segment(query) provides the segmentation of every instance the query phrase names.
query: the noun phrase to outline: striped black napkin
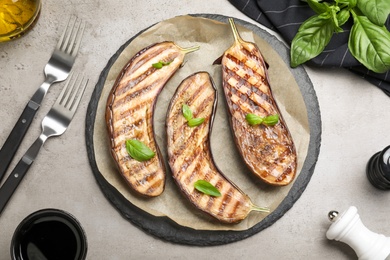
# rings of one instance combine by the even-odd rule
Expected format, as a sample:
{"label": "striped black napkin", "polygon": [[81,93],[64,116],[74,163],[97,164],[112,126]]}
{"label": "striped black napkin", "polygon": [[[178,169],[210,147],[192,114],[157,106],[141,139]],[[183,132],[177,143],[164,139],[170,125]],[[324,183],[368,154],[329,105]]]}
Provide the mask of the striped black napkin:
{"label": "striped black napkin", "polygon": [[[229,0],[229,2],[246,15],[265,26],[277,32],[283,37],[286,42],[290,44],[298,30],[302,22],[315,14],[315,13],[304,1],[298,0]],[[339,33],[334,35],[322,54],[306,63],[309,65],[324,67],[340,67],[348,69],[352,72],[357,74],[381,89],[390,97],[390,71],[380,74],[372,72],[359,63],[351,54],[348,49],[348,39],[350,30],[353,23],[351,20],[343,26],[344,32]],[[390,19],[387,19],[386,27],[390,30]]]}

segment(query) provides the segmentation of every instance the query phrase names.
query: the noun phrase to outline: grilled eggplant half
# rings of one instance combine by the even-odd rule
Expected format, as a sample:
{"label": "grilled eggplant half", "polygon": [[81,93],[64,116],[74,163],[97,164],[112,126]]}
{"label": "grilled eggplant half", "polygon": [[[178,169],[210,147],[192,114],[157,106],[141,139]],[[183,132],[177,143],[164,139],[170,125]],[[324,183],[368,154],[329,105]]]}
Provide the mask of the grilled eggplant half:
{"label": "grilled eggplant half", "polygon": [[[253,43],[244,41],[240,36],[234,23],[233,19],[229,19],[232,29],[235,41],[233,45],[225,51],[221,61],[222,65],[222,76],[224,93],[226,98],[232,130],[237,147],[245,162],[253,173],[265,182],[273,185],[282,186],[289,184],[295,178],[297,165],[297,155],[292,137],[280,112],[271,90],[268,76],[267,67],[263,57],[258,47]],[[248,122],[248,116],[253,115],[261,120],[271,116],[279,117],[278,122],[272,126],[264,124],[252,125]]]}
{"label": "grilled eggplant half", "polygon": [[[268,209],[255,206],[247,195],[242,192],[239,188],[225,177],[216,166],[212,157],[209,140],[217,101],[217,94],[211,78],[207,72],[198,72],[188,77],[181,83],[171,101],[168,110],[166,122],[167,130],[168,162],[173,174],[173,178],[180,189],[193,205],[224,223],[236,223],[246,218],[249,213],[253,210],[268,212]],[[218,190],[221,196],[215,196],[202,192],[195,188],[196,184],[199,180],[211,185]],[[193,125],[191,119],[202,123]]]}
{"label": "grilled eggplant half", "polygon": [[[196,50],[198,47],[183,49],[172,42],[162,42],[147,47],[136,54],[123,69],[117,79],[108,97],[106,108],[106,121],[111,147],[111,153],[118,167],[121,174],[125,179],[131,188],[138,193],[150,197],[154,197],[160,195],[164,190],[166,175],[164,163],[159,149],[154,136],[153,121],[153,116],[155,104],[159,94],[166,83],[182,64],[186,53]],[[146,146],[155,155],[151,159],[145,160],[137,160],[137,158],[131,157],[127,149],[126,143],[132,139]]]}

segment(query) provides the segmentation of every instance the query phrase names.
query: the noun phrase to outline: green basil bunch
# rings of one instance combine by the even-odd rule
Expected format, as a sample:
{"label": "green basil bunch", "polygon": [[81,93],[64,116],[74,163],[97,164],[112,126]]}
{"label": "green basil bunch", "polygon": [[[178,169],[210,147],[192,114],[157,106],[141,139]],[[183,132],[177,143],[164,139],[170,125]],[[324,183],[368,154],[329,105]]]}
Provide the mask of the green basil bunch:
{"label": "green basil bunch", "polygon": [[369,69],[377,73],[384,73],[390,69],[390,33],[384,25],[390,13],[390,0],[337,0],[333,1],[309,0],[305,0],[309,5],[317,14],[306,20],[300,27],[291,44],[291,66],[295,67],[315,57],[321,53],[330,41],[334,33],[343,32],[341,26],[347,22],[352,16],[353,21],[353,25],[350,32],[348,43],[348,47],[352,55],[362,64]]}

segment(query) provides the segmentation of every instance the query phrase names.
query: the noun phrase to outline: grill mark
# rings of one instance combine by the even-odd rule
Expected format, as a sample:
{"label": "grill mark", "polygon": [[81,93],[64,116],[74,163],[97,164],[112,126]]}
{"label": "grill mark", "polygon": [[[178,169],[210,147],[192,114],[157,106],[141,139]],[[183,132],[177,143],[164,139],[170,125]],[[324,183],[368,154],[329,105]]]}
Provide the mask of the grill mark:
{"label": "grill mark", "polygon": [[206,204],[205,208],[206,210],[211,212],[213,210],[211,210],[213,206],[216,202],[216,200],[213,196],[209,196],[209,198]]}
{"label": "grill mark", "polygon": [[[197,137],[197,133],[203,131],[203,128],[208,127],[209,122],[209,118],[205,118],[205,120],[203,124],[193,129],[190,136],[187,137],[187,142],[190,143],[194,140],[196,140],[195,137],[196,135]],[[184,145],[179,147],[181,148],[179,149],[175,149],[172,155],[172,159],[171,161],[175,164],[177,158],[187,150],[189,149]],[[194,158],[196,153],[196,149],[193,153],[189,153],[190,157],[185,158],[188,160],[189,160]],[[173,146],[177,147],[176,143],[174,143]],[[186,126],[184,125],[184,127],[188,127]]]}
{"label": "grill mark", "polygon": [[233,207],[232,208],[231,212],[227,212],[229,213],[227,214],[229,218],[234,218],[234,217],[240,206],[241,202],[242,201],[236,200]]}
{"label": "grill mark", "polygon": [[[179,92],[183,93],[186,93],[188,89],[192,86],[194,82],[192,81],[190,81],[186,82],[188,81],[185,82],[186,84],[182,86],[182,90]],[[176,99],[176,100],[180,98],[179,95]]]}
{"label": "grill mark", "polygon": [[191,162],[188,166],[187,168],[191,167],[194,163],[194,167],[193,170],[190,175],[187,175],[186,177],[186,171],[182,172],[180,177],[184,176],[186,178],[182,181],[189,183],[192,181],[195,176],[201,176],[201,172],[199,171],[201,167],[202,159],[201,149],[199,148],[197,148],[191,155],[190,153],[190,157],[187,157],[186,160]]}
{"label": "grill mark", "polygon": [[157,170],[147,174],[146,174],[140,178],[134,177],[131,182],[136,186],[145,186],[145,184],[150,184],[152,180],[153,180],[159,175],[159,171]]}
{"label": "grill mark", "polygon": [[[196,136],[198,132],[203,131],[204,128],[209,127],[210,116],[206,116],[204,121],[203,124],[193,129],[190,136],[187,137],[188,143],[191,143],[192,140],[195,140],[195,136]],[[210,103],[209,102],[214,100],[214,98],[213,93],[209,93],[211,94],[205,98],[202,103],[201,103],[197,109],[197,111],[202,112],[204,112],[204,108],[207,108]],[[173,126],[178,129],[179,127],[180,131],[173,131],[173,135],[172,137],[173,143],[174,141],[173,146],[176,147],[178,146],[176,142],[175,141],[177,140],[176,135],[181,135],[183,131],[181,130],[186,127],[187,122],[185,120],[181,126]],[[173,162],[176,161],[177,155],[179,155],[183,153],[184,152],[182,151],[186,149],[184,146],[179,149],[175,149]],[[175,118],[174,116],[180,113],[181,111],[180,109],[175,115],[170,118]],[[192,103],[196,101],[197,100],[190,101],[191,97],[188,102],[188,103]],[[197,117],[197,113],[194,113],[194,117]]]}
{"label": "grill mark", "polygon": [[[154,58],[165,52],[167,53],[165,57],[160,60],[165,61],[172,61],[181,54],[177,50],[173,50],[175,45],[163,43],[155,45],[150,48],[143,51],[136,56],[132,63],[130,63],[128,67],[125,68],[125,72],[122,76],[118,86],[116,90],[116,95],[120,95],[133,88],[150,75],[158,69],[151,66],[144,72],[137,77],[132,79],[131,78],[124,82],[123,83],[124,79],[138,70],[144,65]],[[140,60],[139,57],[143,57]]]}
{"label": "grill mark", "polygon": [[[202,158],[200,160],[196,162],[196,165],[194,169],[195,176],[196,176],[200,177],[196,180],[200,180],[200,179],[208,181],[210,177],[209,174],[209,172],[204,173],[204,175],[201,174],[204,172],[199,171],[199,165],[201,165]],[[199,193],[202,194],[196,198],[197,204],[201,200],[204,195],[203,193]],[[194,189],[193,188],[193,192],[190,194],[195,194],[200,192],[198,190]]]}
{"label": "grill mark", "polygon": [[[254,77],[258,78],[260,80],[257,82],[263,82],[263,83],[267,82],[265,75],[262,75],[255,71],[244,63],[244,62],[237,57],[230,53],[227,53],[226,58],[230,60],[234,63],[236,64],[234,72],[236,73],[239,69],[239,68],[243,68],[246,73],[246,76],[248,77],[243,78],[246,82],[250,77],[249,73],[248,75],[248,70],[252,72]],[[256,63],[260,66],[262,66],[262,63],[257,59],[255,59]],[[240,77],[238,74],[236,75]]]}
{"label": "grill mark", "polygon": [[[176,136],[181,136],[184,131],[183,129],[188,127],[187,125],[187,121],[184,121],[182,125],[178,126],[174,126],[175,128],[179,130],[180,131],[174,131],[172,137],[173,146],[176,147],[174,154],[175,155],[180,155],[186,148],[183,146],[177,147],[177,139],[180,142],[179,138]],[[194,140],[197,133],[203,131],[204,128],[209,127],[209,125],[210,117],[205,117],[205,120],[201,125],[191,129],[192,131],[190,135],[186,137],[188,143],[191,143],[192,140]]]}
{"label": "grill mark", "polygon": [[[137,161],[134,159],[129,155],[128,155],[121,158],[120,159],[121,165],[129,165],[131,169],[132,175],[136,175],[136,173],[141,171],[147,168],[158,166],[160,165],[160,161],[158,159],[154,159],[142,162]],[[129,171],[131,170],[129,169],[128,169]]]}
{"label": "grill mark", "polygon": [[[199,116],[198,115],[205,111],[206,108],[213,104],[214,98],[215,97],[211,94],[207,96],[206,96],[203,101],[199,104],[196,111],[192,111],[194,112],[193,114],[195,118]],[[206,118],[208,119],[211,116],[204,117],[206,121]]]}
{"label": "grill mark", "polygon": [[249,59],[255,60],[256,63],[261,65],[263,67],[263,71],[265,72],[267,68],[266,68],[262,65],[265,63],[259,50],[256,48],[252,49],[255,51],[251,51],[247,49],[243,46],[244,48],[240,48],[240,50],[244,53],[244,57],[248,57],[250,58],[246,60],[250,60]]}
{"label": "grill mark", "polygon": [[152,183],[152,181],[156,179],[159,174],[159,171],[154,171],[156,172],[153,172],[145,176],[144,179],[147,183]]}
{"label": "grill mark", "polygon": [[[134,65],[130,71],[129,69],[129,74],[133,73],[135,71],[149,61],[156,56],[157,56],[165,51],[171,50],[173,46],[170,42],[169,45],[166,43],[162,43],[158,44],[150,47],[153,47],[148,49],[147,49],[138,56],[137,56],[135,60],[139,60],[138,62],[134,63]],[[150,54],[146,55],[144,55],[148,52],[150,52]],[[142,57],[140,60],[139,57]],[[169,46],[169,48],[166,47]]]}
{"label": "grill mark", "polygon": [[[193,178],[199,173],[196,171],[197,167],[197,163],[198,165],[200,161],[198,157],[200,156],[200,155],[199,151],[198,153],[194,152],[193,156],[194,155],[192,159],[185,158],[183,161],[186,161],[187,163],[185,170],[181,170],[183,169],[181,167],[178,171],[177,170],[175,175],[178,180],[182,180],[184,178],[183,182],[188,182],[187,184],[191,182],[192,182]],[[190,172],[190,174],[187,173],[187,169],[191,167],[193,164],[194,166],[194,170]]]}
{"label": "grill mark", "polygon": [[125,125],[121,128],[116,128],[116,129],[112,134],[114,139],[115,139],[123,135],[125,135],[131,131],[132,130],[136,128],[141,126],[144,122],[144,119],[146,118],[139,118],[131,124],[129,125],[127,124]]}
{"label": "grill mark", "polygon": [[[207,82],[205,82],[197,88],[192,92],[190,97],[188,98],[187,103],[190,105],[196,102],[200,97],[205,88],[207,92],[207,89],[208,85]],[[185,89],[182,91],[186,91],[189,89]],[[197,109],[198,111],[201,109]],[[210,96],[209,94],[208,96]]]}
{"label": "grill mark", "polygon": [[146,127],[141,127],[145,125],[143,122],[140,127],[134,124],[130,124],[125,126],[126,127],[118,128],[116,130],[117,132],[121,132],[121,134],[114,137],[114,142],[113,147],[119,147],[123,144],[124,146],[125,137],[127,141],[130,137],[132,139],[136,139],[141,140],[146,138],[143,138],[143,134],[146,130],[148,134],[148,139],[146,140],[150,143],[155,141],[153,137],[153,129],[150,125],[152,118],[150,114],[145,114],[145,118],[148,122]]}
{"label": "grill mark", "polygon": [[234,188],[232,187],[231,186],[225,194],[223,194],[222,202],[218,210],[218,214],[219,216],[223,216],[225,213],[226,205],[230,204],[230,203],[232,200],[232,195],[234,192]]}
{"label": "grill mark", "polygon": [[121,83],[116,90],[116,95],[119,96],[136,87],[136,86],[147,78],[155,72],[157,70],[153,67],[148,68],[145,72],[141,74],[137,77],[132,79],[130,78],[125,82],[121,82]]}
{"label": "grill mark", "polygon": [[[125,98],[136,98],[142,94],[144,94],[151,90],[155,86],[159,84],[164,79],[161,79],[158,81],[155,80],[151,81],[151,84],[146,84],[146,86],[138,90],[132,91],[130,90],[137,88],[141,84],[145,82],[156,73],[160,70],[153,67],[151,65],[150,68],[136,78],[130,79],[125,83],[120,81],[115,91],[116,99],[115,103],[113,105],[114,108],[122,104],[128,100],[122,100]],[[180,55],[177,52],[173,53],[168,51],[167,58],[163,58],[160,60],[172,61]],[[122,98],[118,97],[125,93],[129,91],[129,94]],[[173,68],[169,73],[173,73],[179,68]],[[155,58],[151,56],[148,60]],[[173,64],[172,66],[177,66]],[[130,74],[134,72],[129,72]]]}
{"label": "grill mark", "polygon": [[[242,103],[247,103],[253,110],[262,111],[267,111],[266,107],[273,107],[272,99],[270,98],[268,94],[263,92],[258,85],[259,83],[255,85],[251,85],[247,80],[247,78],[243,78],[237,74],[238,67],[234,67],[233,69],[226,68],[225,72],[227,75],[225,82],[228,84],[229,78],[233,78],[237,81],[237,85],[228,85],[232,87],[229,89],[233,89],[237,90],[233,93],[240,93],[240,95],[237,95]],[[265,85],[266,88],[269,89],[269,86],[264,82],[266,82],[265,78],[256,73],[261,78],[260,82]],[[239,91],[242,86],[244,86],[248,89],[246,95]],[[258,101],[251,97],[254,93],[262,100]],[[242,108],[241,104],[234,103],[238,106]],[[224,91],[229,91],[226,87]],[[249,67],[245,67],[245,69],[250,69]],[[237,61],[231,60],[234,61],[237,65]],[[246,112],[252,112],[247,110],[246,110]],[[253,90],[256,89],[256,91]]]}
{"label": "grill mark", "polygon": [[[207,201],[206,210],[207,210],[211,212],[214,205],[215,205],[219,202],[221,202],[221,204],[223,204],[223,200],[221,201],[221,198],[219,198],[217,199],[212,196],[210,196],[210,198],[208,202]],[[214,176],[218,178],[218,180],[216,184],[214,186],[220,191],[222,186],[223,180],[220,175],[215,172],[213,172]],[[219,215],[219,211],[218,209],[218,213]]]}
{"label": "grill mark", "polygon": [[[161,79],[158,81],[154,81],[150,83],[152,84],[145,85],[147,86],[136,91],[132,92],[125,96],[121,98],[117,97],[114,104],[112,106],[112,110],[117,109],[124,105],[122,104],[128,103],[134,100],[141,99],[139,98],[145,95],[146,95],[150,92],[159,89],[157,88],[160,84],[161,85]],[[153,100],[157,97],[153,96],[144,101]],[[135,105],[139,104],[140,103],[135,103]],[[159,86],[162,87],[164,87],[163,86]]]}
{"label": "grill mark", "polygon": [[150,186],[150,188],[145,192],[148,194],[152,194],[156,191],[160,189],[161,186],[163,181],[162,179],[158,179],[158,180],[154,182],[154,184]]}
{"label": "grill mark", "polygon": [[[165,52],[167,53],[165,57],[161,58],[161,61],[165,61],[166,62],[174,60],[174,59],[180,55],[180,51],[174,49],[176,48],[173,44],[169,43],[171,44],[161,43],[163,44],[158,44],[153,47],[155,48],[151,48],[147,49],[143,52],[138,55],[126,70],[127,70],[125,74],[123,75],[124,77],[132,74],[136,71],[138,70],[144,65],[154,58],[160,55]],[[155,68],[151,66],[152,70],[153,69]],[[143,57],[140,60],[139,57]]]}

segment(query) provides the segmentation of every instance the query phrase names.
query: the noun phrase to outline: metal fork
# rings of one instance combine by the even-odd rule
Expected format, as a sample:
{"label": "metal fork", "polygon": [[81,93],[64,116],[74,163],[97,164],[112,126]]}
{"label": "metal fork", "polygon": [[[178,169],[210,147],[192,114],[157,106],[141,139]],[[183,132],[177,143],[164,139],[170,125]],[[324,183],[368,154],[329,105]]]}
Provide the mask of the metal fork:
{"label": "metal fork", "polygon": [[18,148],[26,133],[50,86],[54,83],[64,81],[68,76],[73,65],[80,46],[83,33],[85,27],[85,23],[75,17],[74,19],[71,17],[52,55],[44,69],[45,77],[44,81],[29,101],[17,122],[5,142],[0,151],[0,184]]}
{"label": "metal fork", "polygon": [[66,130],[70,123],[76,111],[88,82],[84,77],[76,76],[73,81],[71,76],[51,109],[42,121],[42,133],[31,146],[20,160],[3,185],[0,189],[0,215],[14,192],[36,158],[40,149],[49,137],[62,135]]}

